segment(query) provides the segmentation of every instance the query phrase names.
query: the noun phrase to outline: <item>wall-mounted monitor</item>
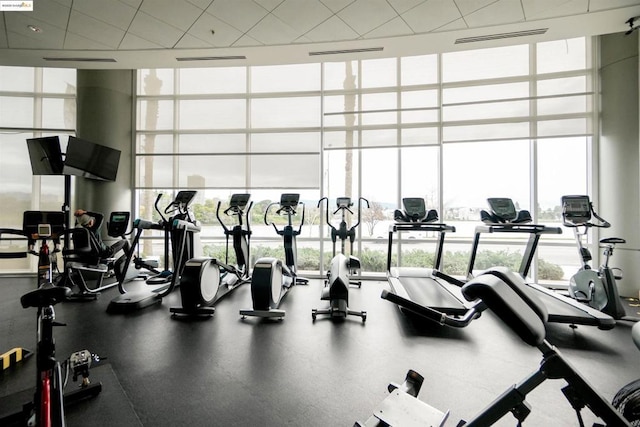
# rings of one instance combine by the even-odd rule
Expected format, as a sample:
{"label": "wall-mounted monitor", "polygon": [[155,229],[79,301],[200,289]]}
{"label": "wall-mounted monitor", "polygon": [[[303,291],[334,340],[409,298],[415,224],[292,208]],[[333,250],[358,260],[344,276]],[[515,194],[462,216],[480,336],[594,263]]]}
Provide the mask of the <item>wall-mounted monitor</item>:
{"label": "wall-mounted monitor", "polygon": [[58,136],[52,136],[48,137],[44,137],[27,139],[27,144],[32,170],[33,175],[59,175],[63,173],[63,160]]}
{"label": "wall-mounted monitor", "polygon": [[78,138],[70,136],[66,151],[63,173],[66,175],[75,175],[93,179],[109,181],[115,181],[117,174],[121,152],[118,150]]}

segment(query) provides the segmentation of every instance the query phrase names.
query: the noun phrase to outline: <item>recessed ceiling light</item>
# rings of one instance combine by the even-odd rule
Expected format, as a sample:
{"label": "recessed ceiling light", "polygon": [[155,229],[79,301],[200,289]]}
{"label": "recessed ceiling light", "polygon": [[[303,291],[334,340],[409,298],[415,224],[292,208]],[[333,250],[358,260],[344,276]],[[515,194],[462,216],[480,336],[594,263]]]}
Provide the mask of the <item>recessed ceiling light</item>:
{"label": "recessed ceiling light", "polygon": [[27,28],[34,32],[39,33],[43,32],[42,31],[42,29],[34,25],[28,25]]}

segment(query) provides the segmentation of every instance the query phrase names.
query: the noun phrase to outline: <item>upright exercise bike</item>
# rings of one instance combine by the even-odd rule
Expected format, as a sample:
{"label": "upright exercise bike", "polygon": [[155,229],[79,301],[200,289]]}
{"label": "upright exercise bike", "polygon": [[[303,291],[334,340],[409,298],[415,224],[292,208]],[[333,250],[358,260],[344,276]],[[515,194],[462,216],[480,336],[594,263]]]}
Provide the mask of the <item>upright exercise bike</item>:
{"label": "upright exercise bike", "polygon": [[[229,228],[221,218],[220,213],[221,201],[218,202],[216,213],[217,218],[224,230],[226,241],[225,260],[223,262],[214,258],[206,257],[194,258],[187,261],[181,277],[180,288],[182,307],[173,307],[169,309],[173,315],[210,316],[216,311],[213,305],[223,297],[241,285],[250,281],[250,277],[248,263],[250,259],[249,249],[251,232],[249,219],[249,215],[253,202],[249,203],[250,194],[232,194],[228,208],[223,211],[225,215],[235,217],[235,225]],[[232,237],[236,261],[236,265],[229,265],[229,237]]]}
{"label": "upright exercise bike", "polygon": [[[251,284],[251,291],[253,308],[240,310],[240,314],[243,319],[247,316],[253,316],[267,318],[284,319],[285,311],[278,308],[284,298],[295,284],[308,284],[308,279],[297,276],[297,248],[296,237],[300,235],[304,220],[304,204],[299,201],[299,193],[283,193],[279,202],[270,203],[265,210],[264,219],[265,224],[273,226],[277,234],[283,237],[285,257],[285,263],[278,259],[270,257],[263,257],[257,260],[253,268]],[[274,222],[269,222],[269,216],[271,208],[276,205],[280,206],[275,213],[279,215],[285,215],[287,219],[287,225],[279,230]],[[298,214],[298,206],[301,206],[301,218],[297,230],[293,225],[293,217]]]}
{"label": "upright exercise bike", "polygon": [[[341,213],[341,221],[337,229],[331,222],[329,217],[328,198],[324,197],[318,203],[319,209],[323,201],[327,201],[326,214],[326,221],[331,230],[331,237],[333,245],[333,257],[331,261],[324,287],[321,294],[321,300],[330,302],[330,306],[325,309],[312,309],[312,318],[315,322],[318,315],[327,315],[333,318],[339,318],[343,319],[350,315],[362,317],[362,322],[366,322],[366,311],[358,311],[349,309],[348,304],[349,285],[361,286],[361,281],[355,281],[351,279],[354,275],[360,274],[361,264],[359,259],[351,255],[356,235],[356,230],[360,223],[361,217],[361,203],[365,202],[369,206],[367,199],[360,197],[358,201],[357,222],[349,228],[347,224],[347,212],[354,215],[350,208],[354,205],[350,197],[340,197],[336,199],[337,208],[332,214]],[[336,254],[336,243],[339,238],[341,242],[341,253]],[[347,239],[350,243],[350,252],[347,258],[345,250]]]}
{"label": "upright exercise bike", "polygon": [[[65,225],[63,212],[26,211],[23,217],[23,233],[27,236],[29,248],[28,252],[38,257],[38,288],[23,295],[20,300],[23,308],[37,308],[37,316],[36,385],[33,400],[25,404],[21,410],[0,419],[0,425],[19,425],[65,427],[65,406],[95,396],[102,391],[102,383],[91,383],[89,379],[89,370],[92,362],[96,357],[87,350],[75,352],[66,360],[62,362],[55,359],[55,342],[53,334],[53,327],[66,325],[55,321],[54,305],[67,299],[72,293],[70,288],[53,284],[52,277],[55,259],[47,241],[52,241],[56,245]],[[80,387],[64,393],[64,389],[71,371],[74,383],[81,377]],[[39,242],[39,250],[35,251],[36,242]]]}
{"label": "upright exercise bike", "polygon": [[[591,267],[592,255],[587,247],[583,243],[583,238],[591,227],[609,228],[610,224],[596,213],[588,195],[567,195],[562,197],[562,207],[563,225],[573,229],[582,265],[577,273],[570,279],[569,288],[569,293],[571,297],[609,315],[617,320],[638,320],[627,316],[618,292],[616,281],[622,278],[620,269],[610,267],[609,262],[616,244],[622,244],[626,243],[625,239],[614,237],[601,239],[600,243],[604,248],[605,261],[596,272]],[[591,221],[594,217],[598,222]]]}

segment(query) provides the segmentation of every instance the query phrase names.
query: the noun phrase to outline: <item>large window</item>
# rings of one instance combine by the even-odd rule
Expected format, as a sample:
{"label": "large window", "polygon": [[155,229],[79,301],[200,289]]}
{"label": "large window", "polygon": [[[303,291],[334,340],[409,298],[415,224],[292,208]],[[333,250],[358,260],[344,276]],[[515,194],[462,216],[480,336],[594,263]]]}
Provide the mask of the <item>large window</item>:
{"label": "large window", "polygon": [[[202,237],[206,249],[223,244],[222,232],[214,217],[206,212],[238,190],[253,193],[254,247],[278,247],[278,236],[263,221],[264,208],[283,192],[300,192],[306,208],[306,224],[298,245],[306,250],[301,268],[319,272],[331,251],[330,235],[317,207],[319,198],[353,197],[356,209],[359,196],[369,200],[368,210],[363,201],[362,222],[353,251],[362,258],[365,270],[371,273],[385,271],[387,229],[403,197],[422,197],[439,212],[440,220],[457,226],[446,246],[445,268],[455,275],[468,258],[471,240],[487,197],[512,197],[519,208],[531,211],[535,221],[559,226],[558,210],[562,193],[588,193],[592,137],[594,71],[591,65],[589,38],[410,57],[280,66],[138,71],[137,188],[138,214],[149,213],[158,192],[168,193],[166,202],[179,189],[189,187],[199,191],[198,208],[205,226]],[[506,259],[518,258],[527,236],[492,236],[484,250],[497,252]],[[571,251],[542,249],[540,253],[558,269],[543,278],[553,279],[578,265]],[[432,251],[433,236],[413,236],[401,241],[413,250]],[[571,235],[567,233],[541,239],[542,246],[571,248]],[[150,238],[145,250],[154,252]]]}
{"label": "large window", "polygon": [[[7,228],[21,229],[23,212],[27,210],[60,210],[64,200],[64,179],[60,176],[32,176],[26,139],[53,135],[61,137],[62,148],[64,153],[65,136],[75,133],[76,109],[75,97],[76,79],[76,70],[51,68],[41,69],[25,67],[0,67],[0,189],[0,202],[4,208],[0,210],[0,227]],[[0,259],[0,271],[5,272],[22,272],[31,270],[31,259]],[[25,246],[21,241],[1,240],[0,250],[6,252],[23,250]]]}

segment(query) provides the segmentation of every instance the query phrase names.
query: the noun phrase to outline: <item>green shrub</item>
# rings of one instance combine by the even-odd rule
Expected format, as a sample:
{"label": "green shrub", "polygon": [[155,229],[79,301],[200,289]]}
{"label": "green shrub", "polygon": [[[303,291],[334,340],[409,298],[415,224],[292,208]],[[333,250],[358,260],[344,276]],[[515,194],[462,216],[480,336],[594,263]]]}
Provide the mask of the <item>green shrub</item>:
{"label": "green shrub", "polygon": [[[503,266],[515,271],[519,269],[522,255],[508,250],[482,251],[477,252],[474,269],[483,270],[496,266]],[[456,276],[466,276],[468,267],[470,253],[467,251],[447,252],[443,255],[443,265],[442,269],[445,273]],[[362,270],[366,272],[385,272],[387,267],[387,251],[373,250],[365,248],[359,256],[362,266]],[[402,266],[408,266],[432,268],[435,254],[421,249],[414,249],[402,252]],[[298,248],[297,259],[299,270],[320,271],[320,254],[318,249],[312,248]],[[551,263],[542,259],[538,259],[538,274],[540,280],[561,280],[564,274],[562,269],[559,265]],[[284,251],[283,247],[252,246],[250,264],[253,265],[258,258],[269,257],[284,260]],[[225,257],[225,245],[205,245],[203,249],[204,255],[224,261]],[[235,251],[229,250],[229,264],[235,264]],[[329,263],[332,257],[332,251],[324,254],[325,266]],[[397,264],[395,255],[392,259],[392,265]]]}

